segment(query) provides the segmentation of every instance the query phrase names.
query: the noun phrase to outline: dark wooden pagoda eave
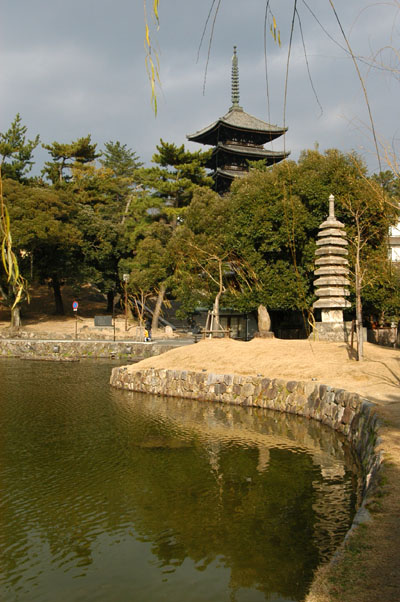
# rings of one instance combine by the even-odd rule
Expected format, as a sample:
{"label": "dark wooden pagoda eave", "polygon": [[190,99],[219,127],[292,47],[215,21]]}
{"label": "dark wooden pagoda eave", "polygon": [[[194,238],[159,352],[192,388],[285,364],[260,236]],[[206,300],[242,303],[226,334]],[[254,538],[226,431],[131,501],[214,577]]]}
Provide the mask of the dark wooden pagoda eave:
{"label": "dark wooden pagoda eave", "polygon": [[211,169],[215,169],[223,165],[229,164],[229,160],[235,157],[241,158],[247,161],[255,161],[264,160],[268,166],[281,161],[290,155],[290,152],[278,151],[271,151],[263,149],[259,149],[252,147],[247,148],[231,146],[221,145],[220,143],[214,150],[209,160],[207,161],[206,166]]}
{"label": "dark wooden pagoda eave", "polygon": [[219,120],[199,132],[186,136],[189,141],[200,143],[207,145],[214,146],[221,140],[228,140],[230,139],[239,132],[250,137],[257,140],[257,143],[261,145],[272,141],[286,133],[287,128],[281,128],[272,130],[262,131],[255,129],[240,127],[231,125],[220,119]]}
{"label": "dark wooden pagoda eave", "polygon": [[249,174],[248,170],[242,169],[231,170],[222,168],[216,168],[211,175],[214,179],[219,178],[225,179],[231,181],[238,177],[244,177]]}
{"label": "dark wooden pagoda eave", "polygon": [[248,170],[237,170],[239,169],[233,170],[220,168],[216,168],[211,175],[214,180],[214,189],[220,194],[224,194],[229,192],[231,184],[234,180],[241,179],[248,175]]}

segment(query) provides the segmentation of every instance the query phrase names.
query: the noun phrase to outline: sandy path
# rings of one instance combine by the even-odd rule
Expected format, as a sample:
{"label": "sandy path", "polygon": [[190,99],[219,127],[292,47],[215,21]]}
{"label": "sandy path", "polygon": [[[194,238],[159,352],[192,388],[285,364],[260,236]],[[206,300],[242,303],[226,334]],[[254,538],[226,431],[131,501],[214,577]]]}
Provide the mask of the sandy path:
{"label": "sandy path", "polygon": [[382,404],[387,404],[393,401],[400,401],[400,351],[365,343],[365,361],[357,362],[350,358],[347,346],[343,343],[332,343],[317,341],[269,339],[254,339],[249,342],[221,339],[202,341],[195,345],[177,348],[165,354],[144,360],[129,369],[134,370],[140,367],[155,367],[177,369],[200,370],[217,373],[260,374],[264,376],[292,380],[309,380],[314,379],[325,384],[357,392],[370,399]]}

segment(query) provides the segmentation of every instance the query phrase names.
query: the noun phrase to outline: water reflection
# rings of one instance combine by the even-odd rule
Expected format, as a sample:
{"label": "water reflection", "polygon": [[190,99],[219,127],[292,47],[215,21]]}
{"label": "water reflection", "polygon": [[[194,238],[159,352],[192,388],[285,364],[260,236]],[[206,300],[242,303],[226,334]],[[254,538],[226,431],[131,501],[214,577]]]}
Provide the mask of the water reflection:
{"label": "water reflection", "polygon": [[353,516],[358,488],[357,473],[349,449],[333,432],[316,423],[262,410],[145,396],[108,388],[110,365],[106,363],[61,364],[6,360],[0,362],[0,473],[1,485],[0,530],[2,553],[2,600],[124,600],[297,601],[303,598],[315,567],[330,556],[347,530]]}

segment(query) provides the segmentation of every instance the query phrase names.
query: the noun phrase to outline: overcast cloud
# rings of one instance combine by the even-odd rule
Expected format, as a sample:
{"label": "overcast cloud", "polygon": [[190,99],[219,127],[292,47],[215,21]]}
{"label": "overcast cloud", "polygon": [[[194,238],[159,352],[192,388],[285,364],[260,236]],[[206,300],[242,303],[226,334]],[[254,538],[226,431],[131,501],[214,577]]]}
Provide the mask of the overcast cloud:
{"label": "overcast cloud", "polygon": [[[267,38],[270,103],[269,112],[266,93],[263,32],[265,0],[222,0],[216,23],[208,70],[206,93],[202,93],[208,41],[207,35],[197,63],[195,57],[212,0],[160,0],[160,28],[155,37],[159,48],[162,89],[158,93],[158,117],[154,117],[150,100],[150,88],[145,68],[143,1],[137,0],[2,0],[2,16],[0,28],[0,131],[5,132],[18,111],[32,139],[39,132],[42,142],[69,142],[89,133],[101,149],[107,140],[119,141],[134,150],[148,164],[160,138],[195,150],[200,146],[186,142],[186,136],[209,124],[229,110],[232,45],[238,46],[240,81],[240,103],[247,112],[274,124],[283,125],[284,85],[292,1],[271,0],[270,4],[281,32],[282,46],[275,44],[269,32]],[[301,149],[312,148],[317,142],[321,150],[334,147],[345,151],[356,150],[364,156],[371,170],[377,168],[364,97],[351,58],[332,42],[313,18],[304,3],[300,0],[298,4],[313,82],[322,106],[322,114],[309,83],[298,24],[295,31],[290,67],[286,114],[287,137],[274,142],[274,150],[286,147],[296,160]],[[398,47],[400,18],[396,2],[372,4],[370,0],[336,0],[336,9],[356,55],[368,57],[389,44]],[[359,64],[365,78],[376,129],[381,140],[394,145],[399,136],[399,79],[389,72]],[[345,45],[328,0],[309,0],[307,4],[334,38]],[[47,156],[45,150],[37,150],[38,172]]]}

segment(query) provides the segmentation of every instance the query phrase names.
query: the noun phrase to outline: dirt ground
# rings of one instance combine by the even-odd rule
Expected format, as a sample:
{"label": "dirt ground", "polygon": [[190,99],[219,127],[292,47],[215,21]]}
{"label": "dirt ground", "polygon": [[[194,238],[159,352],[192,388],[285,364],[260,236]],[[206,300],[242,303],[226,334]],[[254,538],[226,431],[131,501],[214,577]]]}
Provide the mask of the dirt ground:
{"label": "dirt ground", "polygon": [[[258,374],[269,377],[291,380],[312,380],[359,393],[377,404],[377,410],[383,421],[381,446],[385,457],[379,485],[367,504],[373,519],[353,531],[340,552],[337,561],[320,569],[306,602],[400,602],[400,351],[365,343],[365,361],[356,363],[352,353],[345,344],[316,341],[265,339],[255,339],[249,342],[222,339],[202,341],[196,344],[177,348],[159,356],[150,358],[130,366],[131,371],[143,367],[201,370],[217,373]],[[44,333],[53,338],[74,333],[75,320],[72,310],[73,291],[64,292],[67,316],[61,319],[51,315],[51,293],[43,288],[33,296],[31,305],[24,312],[24,329],[28,332]],[[105,315],[105,300],[91,291],[87,291],[79,297],[79,325],[92,327],[94,315]],[[133,324],[126,333],[124,327],[124,314],[117,315],[117,338],[133,335]],[[8,324],[8,313],[0,308],[0,331],[4,332]]]}
{"label": "dirt ground", "polygon": [[[77,328],[77,334],[78,338],[96,337],[101,338],[113,338],[113,328],[101,329],[94,327],[94,316],[111,315],[106,310],[106,298],[98,291],[88,285],[82,287],[78,293],[74,293],[71,287],[65,286],[62,290],[63,303],[65,312],[64,316],[55,315],[55,306],[53,294],[50,288],[46,286],[38,287],[31,292],[29,304],[25,303],[22,310],[22,332],[29,334],[33,334],[37,339],[40,335],[44,338],[75,338],[75,328]],[[143,334],[138,327],[138,322],[130,317],[126,322],[124,311],[117,304],[115,311],[115,336],[117,340],[137,340]],[[0,304],[0,335],[6,333],[9,326],[10,318],[10,311]],[[154,337],[166,337],[164,329],[153,333]],[[78,301],[78,309],[75,316],[72,306],[73,301]]]}
{"label": "dirt ground", "polygon": [[217,373],[260,374],[268,377],[301,380],[314,380],[340,388],[357,392],[371,400],[387,404],[400,399],[400,351],[365,343],[365,361],[356,363],[346,344],[301,340],[263,339],[256,338],[249,342],[226,339],[204,340],[193,346],[178,348],[166,354],[144,360],[130,368],[150,366],[163,368],[201,370]]}

